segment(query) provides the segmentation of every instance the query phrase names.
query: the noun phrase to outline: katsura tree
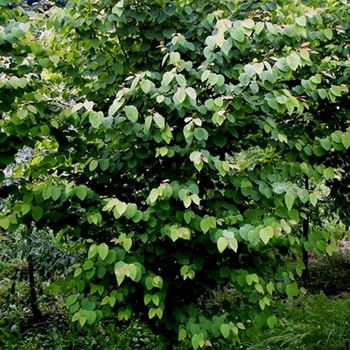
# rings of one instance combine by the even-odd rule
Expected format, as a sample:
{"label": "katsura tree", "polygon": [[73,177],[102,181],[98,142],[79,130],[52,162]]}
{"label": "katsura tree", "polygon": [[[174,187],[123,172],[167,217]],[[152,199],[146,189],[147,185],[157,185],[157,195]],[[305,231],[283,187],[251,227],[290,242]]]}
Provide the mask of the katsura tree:
{"label": "katsura tree", "polygon": [[[148,322],[152,329],[163,337],[165,344],[190,339],[194,348],[210,346],[219,336],[234,344],[267,323],[271,329],[277,323],[271,300],[283,294],[291,298],[304,291],[297,283],[305,268],[307,252],[331,253],[336,249],[331,236],[323,230],[308,230],[309,213],[324,197],[316,184],[327,181],[332,193],[346,194],[348,190],[344,170],[348,165],[347,150],[350,144],[349,122],[346,108],[348,97],[348,4],[328,0],[321,9],[311,2],[171,1],[91,1],[68,2],[66,9],[51,9],[48,14],[24,24],[27,15],[22,13],[1,32],[0,50],[13,64],[1,66],[1,94],[10,100],[3,110],[2,139],[16,139],[13,148],[2,142],[2,155],[11,157],[26,145],[37,152],[25,169],[20,187],[13,190],[7,215],[0,219],[0,226],[6,230],[34,220],[36,225],[53,229],[61,240],[71,236],[86,240],[86,259],[73,267],[71,278],[51,286],[53,292],[71,292],[66,303],[79,325],[91,324],[114,312],[121,321],[137,317]],[[235,289],[235,303],[214,309],[206,308],[205,301],[210,292],[229,285]],[[237,159],[242,155],[259,155],[248,167],[239,166]],[[27,74],[22,85],[14,86],[8,81],[20,79]],[[14,160],[9,157],[3,168]]]}

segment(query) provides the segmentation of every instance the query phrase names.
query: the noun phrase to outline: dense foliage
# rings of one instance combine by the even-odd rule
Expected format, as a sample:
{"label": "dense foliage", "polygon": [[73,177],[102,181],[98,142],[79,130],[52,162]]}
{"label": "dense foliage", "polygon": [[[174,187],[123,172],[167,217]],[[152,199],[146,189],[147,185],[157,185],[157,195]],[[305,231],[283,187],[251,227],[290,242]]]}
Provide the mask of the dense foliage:
{"label": "dense foliage", "polygon": [[[66,8],[53,8],[46,12],[24,11],[20,6],[9,10],[6,1],[2,0],[0,16],[0,110],[2,114],[0,139],[1,197],[8,199],[2,210],[1,229],[11,232],[21,227],[53,230],[58,240],[83,239],[86,244],[86,259],[74,265],[72,275],[51,285],[52,293],[71,292],[66,303],[73,315],[73,321],[90,324],[115,311],[120,320],[129,320],[133,315],[148,320],[152,329],[163,336],[165,343],[190,338],[194,348],[208,346],[222,336],[234,345],[266,323],[272,328],[278,323],[270,302],[276,295],[285,294],[290,298],[299,294],[297,279],[305,269],[307,252],[332,253],[335,249],[333,236],[309,223],[317,214],[329,188],[330,195],[322,210],[336,210],[346,221],[349,187],[347,150],[350,144],[348,101],[349,55],[349,6],[347,2],[329,1],[322,8],[309,1],[278,2],[204,1],[68,1]],[[199,303],[211,290],[233,284],[236,294],[235,305],[219,310],[207,309]],[[255,158],[253,162],[238,162],[243,156]]]}

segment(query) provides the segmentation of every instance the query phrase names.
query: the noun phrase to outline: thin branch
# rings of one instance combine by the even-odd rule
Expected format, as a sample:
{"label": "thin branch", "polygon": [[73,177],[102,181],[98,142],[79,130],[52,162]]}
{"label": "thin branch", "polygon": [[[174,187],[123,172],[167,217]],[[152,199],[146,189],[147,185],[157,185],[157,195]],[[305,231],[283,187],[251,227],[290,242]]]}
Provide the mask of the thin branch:
{"label": "thin branch", "polygon": [[126,52],[122,44],[121,38],[120,37],[118,33],[117,32],[117,37],[122,51],[127,63],[129,63],[129,57],[128,57]]}

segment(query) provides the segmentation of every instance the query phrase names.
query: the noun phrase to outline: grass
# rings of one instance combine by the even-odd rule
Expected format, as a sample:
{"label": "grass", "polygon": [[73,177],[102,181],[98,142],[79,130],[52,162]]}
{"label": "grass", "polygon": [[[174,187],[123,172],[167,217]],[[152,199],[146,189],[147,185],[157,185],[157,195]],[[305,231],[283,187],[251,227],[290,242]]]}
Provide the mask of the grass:
{"label": "grass", "polygon": [[[278,301],[275,306],[279,319],[279,325],[274,329],[262,329],[243,343],[240,349],[251,350],[321,350],[345,350],[349,335],[350,313],[350,296],[346,294],[333,298],[327,297],[322,293],[315,295],[310,295],[291,301]],[[68,316],[55,319],[51,319],[51,323],[43,326],[26,329],[20,327],[18,311],[13,310],[0,323],[0,349],[37,350],[48,349],[57,350],[102,348],[108,350],[129,350],[134,349],[157,350],[163,349],[159,340],[144,324],[135,321],[127,326],[122,326],[113,320],[98,323],[87,329],[79,329],[76,324],[68,324]],[[221,342],[213,343],[213,349],[238,349],[235,347],[230,347]],[[189,342],[177,348],[183,350],[191,348]],[[23,321],[23,314],[20,319]]]}
{"label": "grass", "polygon": [[155,350],[161,349],[161,343],[153,333],[144,325],[140,323],[134,322],[127,326],[122,326],[117,324],[113,320],[108,322],[100,322],[87,329],[80,329],[74,324],[70,324],[64,319],[58,319],[48,324],[36,327],[30,328],[25,331],[20,332],[18,325],[15,324],[10,328],[1,327],[0,332],[0,348],[5,350],[9,349],[24,350],[65,350],[90,349],[94,348],[108,350],[113,350],[117,349],[124,350],[132,350],[136,349]]}
{"label": "grass", "polygon": [[293,301],[277,302],[276,307],[280,322],[278,326],[272,330],[264,329],[246,343],[243,348],[247,350],[278,350],[282,349],[287,350],[345,350],[349,337],[350,313],[350,296],[346,294],[334,298],[326,297],[322,292],[317,295],[312,295],[301,297]]}

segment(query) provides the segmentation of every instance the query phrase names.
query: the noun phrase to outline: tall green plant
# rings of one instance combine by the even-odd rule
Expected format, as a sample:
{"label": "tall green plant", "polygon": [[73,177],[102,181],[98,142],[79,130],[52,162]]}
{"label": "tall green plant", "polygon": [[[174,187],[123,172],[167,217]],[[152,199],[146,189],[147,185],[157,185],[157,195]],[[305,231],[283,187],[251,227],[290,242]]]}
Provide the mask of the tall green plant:
{"label": "tall green plant", "polygon": [[[341,164],[332,162],[333,154],[345,159],[350,140],[345,103],[347,96],[348,52],[343,48],[348,39],[348,5],[329,1],[323,9],[298,3],[255,2],[247,5],[237,1],[142,1],[90,1],[68,2],[67,9],[52,9],[44,32],[38,26],[39,20],[28,25],[33,32],[17,31],[17,42],[11,41],[13,33],[9,26],[5,31],[7,51],[15,70],[24,66],[27,74],[34,72],[38,84],[30,85],[31,94],[25,93],[28,79],[20,89],[6,85],[11,97],[1,125],[4,138],[15,137],[19,148],[26,144],[40,151],[28,165],[20,188],[13,190],[13,202],[9,214],[0,219],[0,226],[7,230],[17,223],[35,221],[39,227],[49,226],[63,237],[70,235],[85,238],[89,246],[85,261],[74,266],[72,277],[62,288],[73,293],[66,300],[76,322],[90,324],[115,310],[120,320],[127,320],[136,315],[148,319],[153,328],[169,342],[190,338],[194,348],[209,346],[220,335],[232,343],[238,343],[242,335],[267,322],[271,329],[277,322],[270,304],[275,293],[284,293],[291,298],[299,293],[297,280],[305,266],[299,261],[296,265],[284,257],[298,257],[304,249],[331,253],[335,248],[326,232],[316,231],[303,238],[301,220],[307,220],[307,205],[317,206],[319,193],[304,187],[306,177],[310,181],[328,180],[333,189],[342,183]],[[198,306],[197,300],[213,288],[233,283],[238,295],[235,309],[213,315]],[[254,150],[267,150],[268,159],[242,170],[233,160],[242,151]],[[327,108],[338,109],[338,123],[329,122]],[[16,64],[18,48],[30,64]],[[7,80],[11,74],[3,67]]]}

